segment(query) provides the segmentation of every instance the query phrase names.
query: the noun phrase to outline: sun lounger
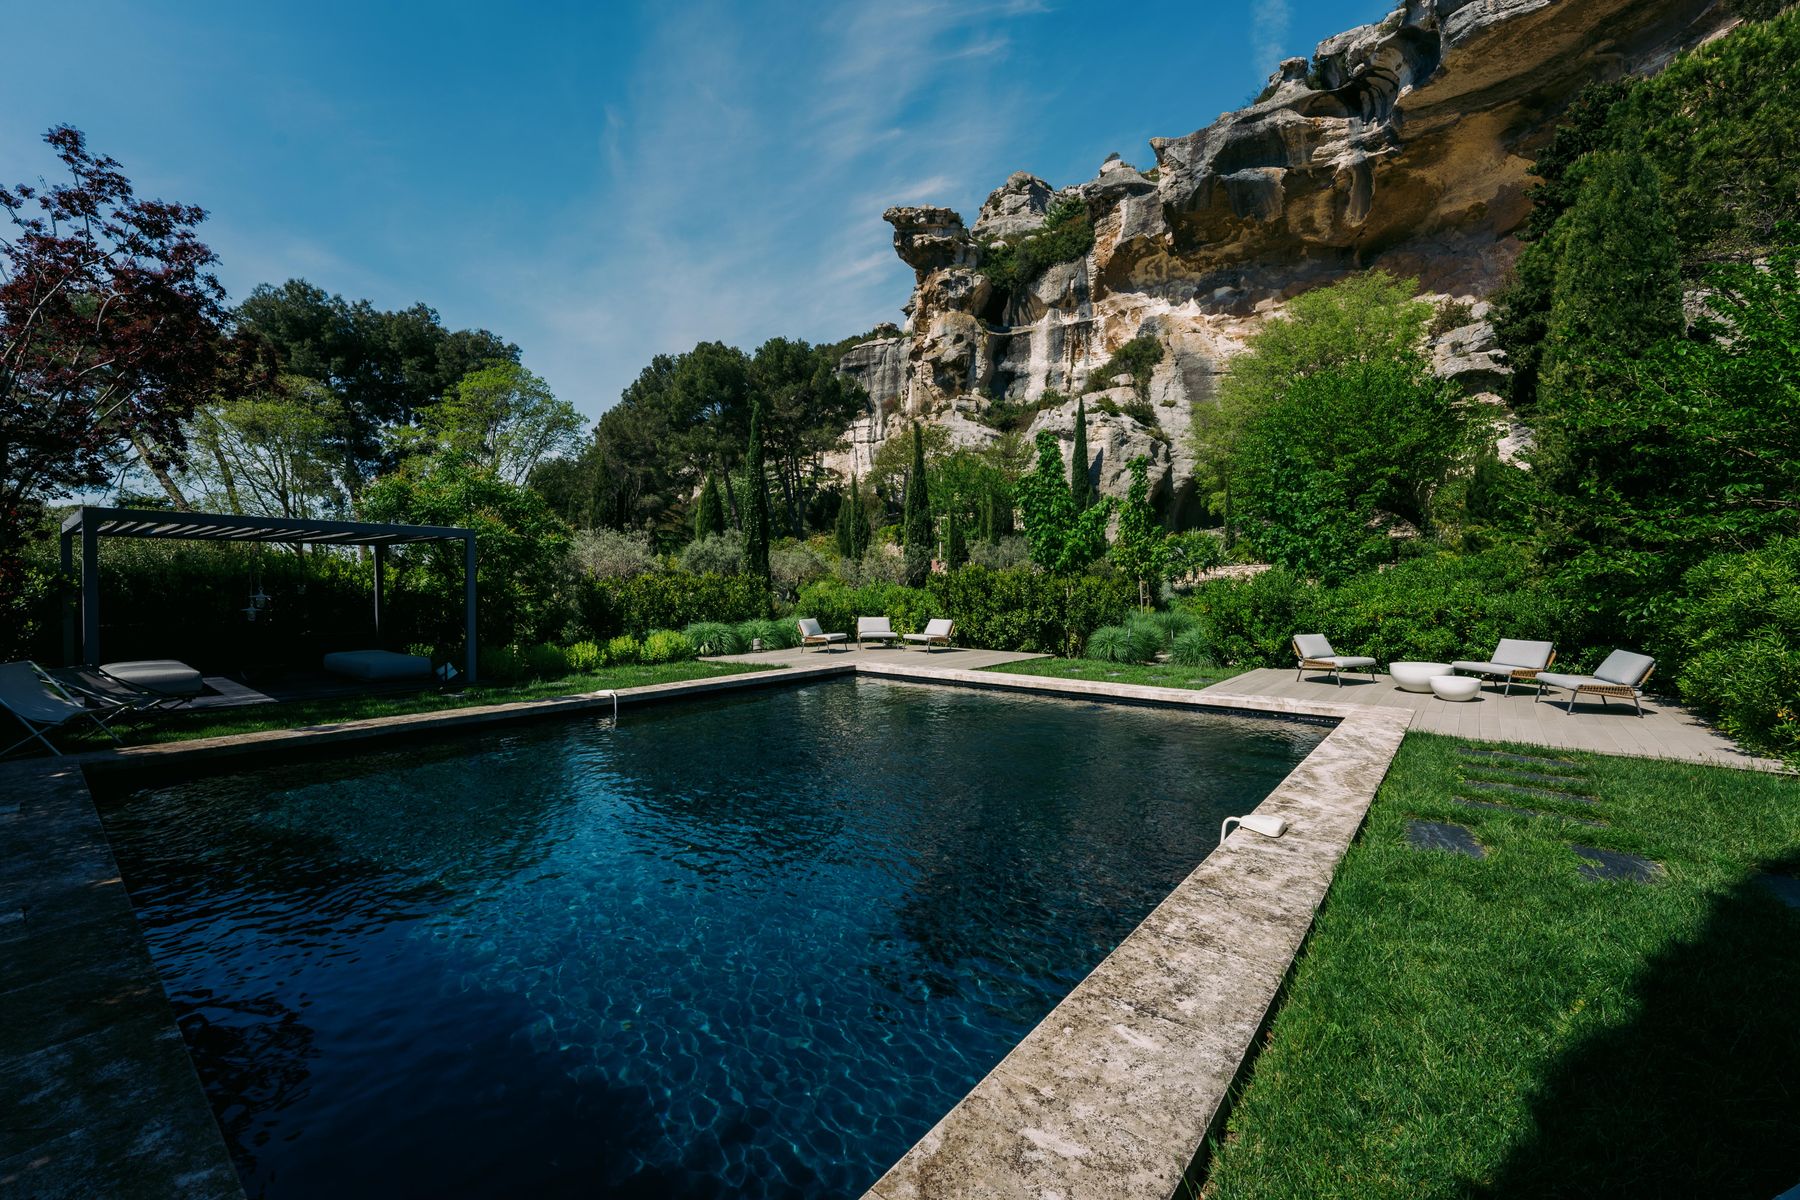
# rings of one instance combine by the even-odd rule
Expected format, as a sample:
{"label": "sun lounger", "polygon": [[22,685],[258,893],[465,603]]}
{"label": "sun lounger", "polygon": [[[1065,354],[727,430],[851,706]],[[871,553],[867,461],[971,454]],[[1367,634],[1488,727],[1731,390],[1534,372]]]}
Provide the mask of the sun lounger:
{"label": "sun lounger", "polygon": [[829,646],[834,643],[848,640],[846,633],[825,633],[815,618],[799,618],[797,623],[801,637],[802,647],[811,646]]}
{"label": "sun lounger", "polygon": [[948,647],[954,632],[954,622],[949,619],[931,619],[922,632],[905,634],[903,639],[909,643],[923,644],[928,654],[933,644]]}
{"label": "sun lounger", "polygon": [[1570,692],[1565,712],[1571,713],[1576,699],[1581,694],[1599,695],[1604,705],[1609,697],[1630,698],[1641,718],[1641,688],[1654,669],[1655,660],[1647,655],[1615,649],[1591,675],[1580,675],[1543,672],[1536,676],[1542,697],[1542,687],[1559,688]]}
{"label": "sun lounger", "polygon": [[1490,661],[1456,661],[1451,664],[1453,671],[1461,671],[1479,675],[1489,679],[1505,680],[1508,696],[1513,681],[1532,682],[1555,661],[1556,654],[1552,642],[1512,639],[1501,639]]}
{"label": "sun lounger", "polygon": [[103,664],[99,669],[113,678],[149,691],[172,697],[190,698],[199,695],[205,689],[200,671],[177,660],[136,660]]}
{"label": "sun lounger", "polygon": [[1305,670],[1323,670],[1331,672],[1338,686],[1342,687],[1342,673],[1347,670],[1367,670],[1373,679],[1376,673],[1376,661],[1373,657],[1337,655],[1326,636],[1321,635],[1295,635],[1291,641],[1297,660],[1296,681],[1301,678]]}
{"label": "sun lounger", "polygon": [[859,617],[857,621],[856,640],[859,647],[867,640],[880,644],[896,642],[901,636],[892,629],[890,618],[883,616],[876,617]]}
{"label": "sun lounger", "polygon": [[0,706],[17,718],[26,728],[27,736],[0,751],[0,758],[35,739],[41,742],[56,756],[62,752],[44,735],[74,720],[85,717],[117,742],[117,737],[96,712],[43,676],[33,663],[27,662],[0,663]]}
{"label": "sun lounger", "polygon": [[103,668],[83,666],[58,668],[38,667],[40,671],[73,697],[82,699],[105,714],[107,720],[124,712],[149,711],[185,705],[192,699],[192,695],[169,693],[112,675]]}

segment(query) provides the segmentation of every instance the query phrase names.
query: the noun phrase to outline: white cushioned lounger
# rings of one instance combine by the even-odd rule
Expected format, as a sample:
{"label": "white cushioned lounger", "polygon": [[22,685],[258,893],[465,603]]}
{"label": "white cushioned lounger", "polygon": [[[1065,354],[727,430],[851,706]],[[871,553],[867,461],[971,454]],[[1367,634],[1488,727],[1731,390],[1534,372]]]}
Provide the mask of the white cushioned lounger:
{"label": "white cushioned lounger", "polygon": [[159,693],[172,696],[197,696],[203,691],[203,683],[200,671],[176,660],[135,660],[103,664],[100,668],[104,673],[124,682]]}

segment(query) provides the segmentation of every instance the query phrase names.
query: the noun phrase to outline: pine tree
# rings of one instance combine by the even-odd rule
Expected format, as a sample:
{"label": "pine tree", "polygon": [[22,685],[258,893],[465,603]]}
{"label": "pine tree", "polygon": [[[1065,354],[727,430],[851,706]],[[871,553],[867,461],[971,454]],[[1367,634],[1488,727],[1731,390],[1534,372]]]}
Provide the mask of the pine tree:
{"label": "pine tree", "polygon": [[1077,511],[1083,511],[1092,506],[1096,498],[1089,474],[1090,462],[1087,449],[1085,398],[1078,398],[1074,429],[1074,438],[1070,466],[1070,491]]}
{"label": "pine tree", "polygon": [[706,477],[697,508],[694,533],[697,539],[724,533],[726,526],[723,505],[715,476],[709,472]]}
{"label": "pine tree", "polygon": [[905,487],[902,530],[905,582],[912,587],[922,586],[929,576],[934,543],[927,488],[921,431],[916,422],[913,427],[913,457]]}
{"label": "pine tree", "polygon": [[745,465],[745,482],[744,531],[747,572],[765,582],[770,580],[770,525],[766,473],[763,448],[763,403],[758,397],[752,408]]}

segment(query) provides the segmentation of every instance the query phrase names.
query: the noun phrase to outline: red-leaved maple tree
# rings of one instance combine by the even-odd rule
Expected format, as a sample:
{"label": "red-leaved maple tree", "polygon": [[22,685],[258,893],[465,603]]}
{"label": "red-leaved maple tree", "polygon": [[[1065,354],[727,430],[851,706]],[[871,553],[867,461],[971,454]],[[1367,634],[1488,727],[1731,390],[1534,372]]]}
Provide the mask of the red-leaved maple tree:
{"label": "red-leaved maple tree", "polygon": [[134,455],[159,476],[180,463],[185,445],[181,423],[202,402],[226,386],[241,359],[232,349],[223,289],[211,271],[217,257],[193,232],[206,213],[195,206],[139,198],[115,159],[92,154],[77,129],[59,125],[44,136],[70,174],[70,181],[48,186],[0,186],[0,203],[11,225],[0,224],[0,577],[6,574],[43,499],[105,485],[118,466]]}

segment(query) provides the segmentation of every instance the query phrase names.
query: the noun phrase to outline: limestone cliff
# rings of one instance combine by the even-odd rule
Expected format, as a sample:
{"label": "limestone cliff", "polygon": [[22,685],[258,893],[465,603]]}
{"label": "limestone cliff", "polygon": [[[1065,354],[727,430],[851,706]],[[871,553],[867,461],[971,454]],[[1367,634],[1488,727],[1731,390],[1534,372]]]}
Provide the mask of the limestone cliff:
{"label": "limestone cliff", "polygon": [[[1204,403],[1247,335],[1297,293],[1370,266],[1417,278],[1427,294],[1472,302],[1471,324],[1442,336],[1431,349],[1439,371],[1465,381],[1473,394],[1494,394],[1507,371],[1479,301],[1500,282],[1518,250],[1511,233],[1525,218],[1530,163],[1564,107],[1587,81],[1656,70],[1674,54],[1731,24],[1729,10],[1712,0],[1404,0],[1384,21],[1327,38],[1310,57],[1282,62],[1255,103],[1182,138],[1152,140],[1155,166],[1142,170],[1112,155],[1091,181],[1061,188],[1019,172],[989,196],[971,229],[948,207],[889,208],[896,252],[916,273],[902,336],[863,343],[844,357],[842,368],[869,388],[871,410],[855,426],[839,466],[864,470],[879,443],[910,417],[946,424],[957,442],[975,444],[998,436],[979,418],[995,402],[1036,404],[1047,390],[1075,396],[1116,348],[1141,335],[1155,336],[1166,350],[1148,386],[1152,419],[1090,411],[1089,444],[1101,489],[1122,495],[1128,458],[1148,453],[1158,495],[1171,519],[1184,524],[1195,516],[1185,439],[1192,405]],[[1039,231],[1058,200],[1082,206],[1095,234],[1092,250],[1010,291],[982,272],[983,253]],[[1071,403],[1039,410],[1027,433],[1049,428],[1069,438]],[[1119,407],[1135,395],[1118,388],[1105,394]]]}

